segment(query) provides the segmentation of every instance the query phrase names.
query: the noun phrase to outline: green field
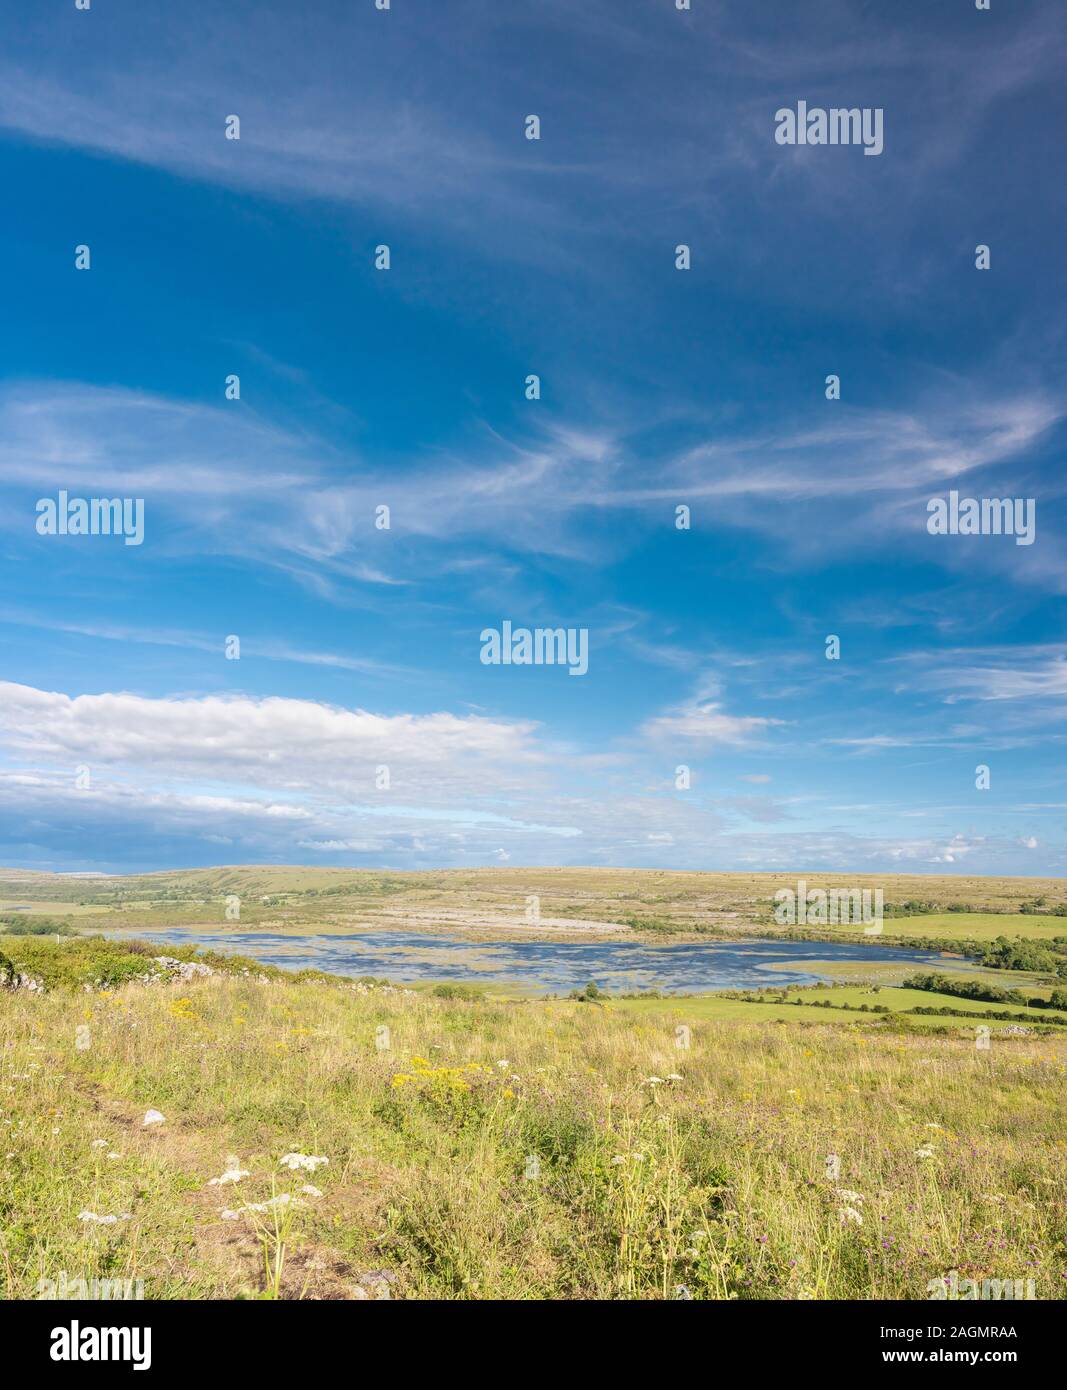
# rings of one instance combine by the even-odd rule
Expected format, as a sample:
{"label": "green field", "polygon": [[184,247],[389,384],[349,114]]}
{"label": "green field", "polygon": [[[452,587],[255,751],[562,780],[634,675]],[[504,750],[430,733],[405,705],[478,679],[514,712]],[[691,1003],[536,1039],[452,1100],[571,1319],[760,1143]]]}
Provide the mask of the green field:
{"label": "green field", "polygon": [[[904,988],[880,988],[876,993],[859,988],[815,989],[802,991],[802,997],[813,1001],[824,1000],[852,1006],[885,1005],[896,1012],[918,1006],[936,1006],[947,1005],[964,1014],[1002,1009],[1025,1014],[1036,1019],[1055,1020],[1056,1016],[1053,1012],[1023,1005],[991,1003],[923,990]],[[1062,1018],[1067,1022],[1067,1013]]]}
{"label": "green field", "polygon": [[[1051,940],[1058,936],[1067,938],[1067,917],[1053,916],[1046,917],[1035,914],[971,913],[943,913],[904,917],[886,917],[883,926],[883,934],[888,937],[928,937],[954,941],[973,939],[990,940],[1002,935],[1012,939],[1019,937],[1035,940]],[[845,932],[854,934],[854,929],[844,928]]]}
{"label": "green field", "polygon": [[[1035,1025],[1067,1027],[1067,1014],[1004,1004],[990,1004],[922,990],[882,988],[879,993],[847,989],[803,989],[792,996],[812,1003],[791,1004],[771,1001],[754,1003],[713,995],[686,997],[675,1000],[660,998],[610,1000],[605,1007],[642,1016],[670,1016],[682,1021],[771,1021],[791,1023],[833,1023],[870,1026],[872,1015],[852,1010],[866,1004],[871,1011],[877,1003],[902,1014],[915,1007],[932,1008],[949,1007],[955,1016],[907,1015],[908,1026],[962,1028],[972,1031],[977,1021],[996,1031],[1014,1026],[1010,1021],[985,1017],[991,1012],[1006,1011],[1032,1019]],[[853,1009],[816,1007],[820,1000],[852,1006]]]}
{"label": "green field", "polygon": [[[828,977],[836,983],[862,985],[896,986],[916,971],[913,963],[879,959],[875,950],[870,961],[808,960],[804,965],[814,974]],[[983,966],[958,954],[939,956],[931,968],[956,978],[971,980],[1012,988],[1017,988],[1047,997],[1053,986],[1041,982],[1041,977],[1033,972],[1007,970]],[[790,963],[770,964],[769,971],[794,969]]]}
{"label": "green field", "polygon": [[5,938],[0,948],[49,987],[0,989],[0,1075],[9,1125],[0,1173],[0,1291],[30,1299],[64,1270],[86,1279],[142,1279],[147,1299],[258,1298],[603,1299],[922,1299],[954,1269],[961,1278],[1032,1277],[1037,1299],[1062,1299],[1067,1291],[1067,1181],[1061,1120],[1067,1036],[1016,1037],[997,1030],[984,1051],[962,1032],[904,1031],[876,1016],[716,999],[618,1000],[605,1005],[473,997],[281,975],[250,962],[207,958],[213,975],[140,985],[155,948],[91,938]]}

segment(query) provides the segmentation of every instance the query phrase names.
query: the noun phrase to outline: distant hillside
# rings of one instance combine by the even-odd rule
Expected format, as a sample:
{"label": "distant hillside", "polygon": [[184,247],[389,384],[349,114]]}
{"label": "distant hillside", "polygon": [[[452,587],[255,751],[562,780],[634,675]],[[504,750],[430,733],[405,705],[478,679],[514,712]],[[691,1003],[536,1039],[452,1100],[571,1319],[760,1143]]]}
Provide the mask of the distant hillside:
{"label": "distant hillside", "polygon": [[900,875],[822,874],[815,872],[740,874],[589,868],[517,868],[404,872],[294,866],[244,865],[109,877],[0,871],[0,911],[42,912],[93,927],[139,930],[169,926],[333,930],[370,926],[431,930],[529,928],[538,922],[545,930],[730,933],[770,929],[775,891],[805,879],[810,887],[883,889],[887,936],[900,932],[958,939],[999,935],[1001,914],[1007,935],[1047,936],[1067,933],[1067,899],[1067,880]]}

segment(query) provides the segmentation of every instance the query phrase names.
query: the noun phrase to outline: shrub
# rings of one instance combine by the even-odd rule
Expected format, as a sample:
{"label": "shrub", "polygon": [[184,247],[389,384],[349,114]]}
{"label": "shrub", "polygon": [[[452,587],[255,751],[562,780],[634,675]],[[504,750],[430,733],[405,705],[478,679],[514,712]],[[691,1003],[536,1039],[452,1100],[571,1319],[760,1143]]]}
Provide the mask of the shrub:
{"label": "shrub", "polygon": [[478,1002],[481,998],[481,992],[473,987],[465,985],[452,983],[444,983],[434,986],[431,992],[434,997],[443,999],[456,1000],[462,1000],[468,1002]]}
{"label": "shrub", "polygon": [[77,935],[76,929],[65,919],[57,919],[49,917],[31,917],[9,914],[0,917],[0,923],[5,935],[20,936],[47,936],[51,935],[70,936]]}

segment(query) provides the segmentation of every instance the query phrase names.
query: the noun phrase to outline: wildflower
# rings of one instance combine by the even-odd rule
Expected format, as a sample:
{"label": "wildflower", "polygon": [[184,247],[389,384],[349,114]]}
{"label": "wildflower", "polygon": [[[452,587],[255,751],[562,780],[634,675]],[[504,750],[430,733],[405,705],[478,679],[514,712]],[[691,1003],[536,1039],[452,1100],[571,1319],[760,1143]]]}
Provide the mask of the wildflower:
{"label": "wildflower", "polygon": [[321,1190],[311,1184],[306,1184],[301,1187],[301,1192],[311,1197],[318,1198],[323,1195]]}
{"label": "wildflower", "polygon": [[208,1185],[225,1185],[231,1183],[235,1183],[249,1176],[248,1170],[241,1169],[237,1167],[229,1167],[221,1176],[210,1179]]}
{"label": "wildflower", "polygon": [[107,1147],[108,1140],[100,1138],[92,1141],[92,1147],[96,1148]]}
{"label": "wildflower", "polygon": [[924,1146],[914,1151],[914,1157],[922,1159],[928,1159],[934,1157],[934,1151],[932,1147]]}
{"label": "wildflower", "polygon": [[677,1081],[679,1082],[685,1080],[680,1074],[674,1073],[668,1073],[667,1080],[672,1082]]}
{"label": "wildflower", "polygon": [[656,1085],[663,1084],[663,1079],[654,1075],[647,1078],[647,1084],[655,1086]]}
{"label": "wildflower", "polygon": [[839,1217],[843,1225],[850,1223],[859,1225],[863,1225],[863,1216],[858,1210],[850,1206],[846,1206],[840,1210]]}
{"label": "wildflower", "polygon": [[247,1204],[242,1210],[249,1212],[264,1213],[276,1208],[285,1208],[291,1203],[296,1204],[296,1200],[288,1193],[282,1193],[264,1202]]}
{"label": "wildflower", "polygon": [[327,1157],[315,1156],[292,1152],[283,1156],[279,1161],[280,1166],[286,1167],[292,1170],[305,1169],[313,1173],[318,1166],[328,1164],[329,1160]]}
{"label": "wildflower", "polygon": [[836,1189],[836,1195],[843,1201],[855,1205],[861,1205],[865,1199],[863,1195],[849,1189]]}
{"label": "wildflower", "polygon": [[499,1059],[496,1065],[502,1069],[506,1069],[510,1065],[508,1059]]}
{"label": "wildflower", "polygon": [[142,1123],[144,1127],[157,1125],[165,1123],[165,1117],[159,1110],[153,1109],[149,1109],[145,1114]]}

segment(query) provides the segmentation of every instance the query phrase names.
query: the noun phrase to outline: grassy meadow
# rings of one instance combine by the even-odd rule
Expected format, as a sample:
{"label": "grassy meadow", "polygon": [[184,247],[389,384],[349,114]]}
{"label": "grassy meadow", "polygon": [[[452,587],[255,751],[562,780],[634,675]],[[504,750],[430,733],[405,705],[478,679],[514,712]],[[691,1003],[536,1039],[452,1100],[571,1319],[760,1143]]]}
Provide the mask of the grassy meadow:
{"label": "grassy meadow", "polygon": [[83,939],[0,938],[0,949],[48,988],[0,989],[0,1291],[8,1298],[34,1298],[43,1279],[142,1279],[147,1299],[231,1298],[582,1299],[928,1299],[930,1281],[944,1277],[1032,1279],[1038,1299],[1062,1298],[1067,1287],[1067,1164],[1062,1122],[1067,1043],[1063,1030],[1020,1036],[997,1030],[983,1051],[965,1026],[914,1027],[908,1017],[726,1000],[541,1001],[290,976],[241,960],[204,957],[214,974],[143,984],[154,950]]}
{"label": "grassy meadow", "polygon": [[[33,1298],[56,1279],[142,1280],[146,1298],[515,1299],[927,1299],[936,1279],[1033,1279],[1037,1299],[1063,1298],[1067,1289],[1067,1170],[1063,1124],[1067,1013],[1051,996],[1067,979],[1067,900],[1060,880],[841,878],[839,885],[883,887],[887,917],[863,960],[811,964],[835,983],[688,996],[543,999],[516,997],[506,987],[416,986],[284,972],[240,957],[137,941],[136,931],[158,928],[306,935],[397,930],[494,938],[689,940],[775,936],[773,894],[798,876],[518,869],[412,875],[263,866],[113,878],[6,873],[0,887],[0,1297]],[[902,986],[915,967],[878,950],[894,940],[945,953],[939,988]],[[977,1000],[950,991],[966,981],[995,991]],[[541,902],[536,924],[523,911],[531,893]],[[828,926],[814,935],[831,940],[851,931]],[[185,966],[157,966],[160,951]]]}

